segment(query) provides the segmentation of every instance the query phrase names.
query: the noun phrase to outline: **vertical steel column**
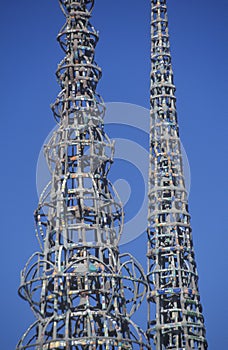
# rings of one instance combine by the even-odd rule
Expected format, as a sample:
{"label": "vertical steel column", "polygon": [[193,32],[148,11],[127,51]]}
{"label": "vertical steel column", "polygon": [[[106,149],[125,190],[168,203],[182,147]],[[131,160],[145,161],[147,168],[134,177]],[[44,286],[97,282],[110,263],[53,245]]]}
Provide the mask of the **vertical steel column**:
{"label": "vertical steel column", "polygon": [[[152,45],[151,52],[151,109],[150,142],[149,198],[148,227],[148,279],[150,286],[150,290],[148,294],[149,313],[148,318],[148,337],[154,343],[157,350],[173,349],[207,349],[204,322],[198,289],[198,279],[191,232],[187,193],[185,185],[176,109],[175,86],[173,80],[173,73],[171,61],[166,0],[151,0],[151,41]],[[155,304],[156,314],[155,320],[152,314]]]}
{"label": "vertical steel column", "polygon": [[60,0],[60,6],[67,20],[57,38],[66,56],[58,66],[57,75],[61,90],[52,108],[59,125],[45,148],[45,153],[52,179],[42,193],[37,210],[35,211],[36,231],[41,250],[31,256],[22,273],[19,294],[28,301],[37,319],[35,323],[26,331],[17,345],[17,349],[43,350],[54,349],[75,350],[81,349],[98,350],[145,349],[149,347],[142,331],[129,318],[138,309],[146,292],[147,282],[141,267],[130,254],[119,255],[118,245],[123,225],[123,208],[116,192],[107,177],[113,157],[114,146],[104,131],[103,122],[105,107],[101,97],[96,92],[96,87],[101,75],[101,70],[94,61],[95,48],[98,40],[98,34],[89,22],[94,0]]}

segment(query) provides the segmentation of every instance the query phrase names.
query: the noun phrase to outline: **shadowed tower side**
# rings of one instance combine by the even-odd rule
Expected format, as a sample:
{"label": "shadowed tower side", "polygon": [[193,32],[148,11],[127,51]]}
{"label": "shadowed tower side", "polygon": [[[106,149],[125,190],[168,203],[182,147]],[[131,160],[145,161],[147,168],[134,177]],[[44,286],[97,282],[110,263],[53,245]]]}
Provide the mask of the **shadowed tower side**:
{"label": "shadowed tower side", "polygon": [[[150,155],[149,182],[148,240],[148,278],[150,289],[148,296],[148,337],[158,350],[173,349],[199,349],[204,350],[208,348],[206,343],[204,321],[198,288],[198,277],[193,246],[188,205],[188,196],[185,184],[176,108],[175,88],[173,77],[168,29],[167,8],[166,0],[151,0],[151,90]],[[154,319],[154,306],[156,311],[156,315]]]}
{"label": "shadowed tower side", "polygon": [[35,323],[29,327],[18,343],[17,349],[42,350],[54,349],[69,350],[104,350],[136,349],[140,350],[149,348],[143,332],[129,318],[139,308],[148,287],[141,267],[130,254],[119,254],[118,245],[123,225],[123,208],[116,192],[107,177],[113,159],[114,145],[105,132],[103,125],[105,107],[101,97],[96,92],[97,84],[101,76],[101,70],[94,60],[95,49],[98,39],[98,33],[89,22],[94,3],[92,0],[59,0],[60,6],[67,19],[57,38],[65,55],[56,72],[61,91],[52,107],[58,126],[44,150],[51,175],[51,180],[42,193],[35,215],[37,237],[40,245],[40,251],[33,254],[22,272],[19,293],[21,297],[28,301],[36,317]]}

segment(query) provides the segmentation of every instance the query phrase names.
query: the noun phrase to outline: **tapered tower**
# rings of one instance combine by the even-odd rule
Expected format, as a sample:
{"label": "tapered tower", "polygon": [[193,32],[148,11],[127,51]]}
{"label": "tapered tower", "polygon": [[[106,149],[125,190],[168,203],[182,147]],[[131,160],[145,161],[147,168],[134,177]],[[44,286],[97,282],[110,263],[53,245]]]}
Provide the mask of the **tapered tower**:
{"label": "tapered tower", "polygon": [[[148,279],[150,286],[150,290],[148,294],[149,311],[148,322],[148,335],[151,342],[155,344],[156,350],[175,349],[199,349],[203,350],[207,348],[207,343],[205,339],[205,332],[204,321],[198,288],[198,277],[192,240],[187,193],[185,184],[176,108],[175,88],[173,77],[168,29],[167,8],[166,0],[151,0],[151,61],[152,65],[151,72],[151,102],[150,145],[149,192],[148,235]],[[156,316],[154,319],[154,305],[156,310]]]}
{"label": "tapered tower", "polygon": [[101,97],[96,92],[97,84],[101,76],[101,70],[94,61],[95,48],[98,40],[98,33],[89,23],[94,0],[59,0],[60,6],[67,20],[57,38],[65,54],[64,58],[58,66],[57,75],[61,90],[52,108],[59,126],[44,149],[51,176],[51,180],[42,193],[35,215],[37,237],[40,245],[40,251],[33,254],[22,272],[19,293],[21,297],[28,301],[36,317],[35,323],[29,327],[17,345],[17,349],[42,350],[54,349],[69,350],[136,349],[140,350],[148,348],[143,332],[130,320],[130,316],[137,310],[146,292],[147,285],[145,276],[140,266],[130,254],[119,255],[118,245],[123,225],[123,208],[116,192],[108,178],[108,172],[113,158],[114,146],[104,131],[103,122],[105,107]]}

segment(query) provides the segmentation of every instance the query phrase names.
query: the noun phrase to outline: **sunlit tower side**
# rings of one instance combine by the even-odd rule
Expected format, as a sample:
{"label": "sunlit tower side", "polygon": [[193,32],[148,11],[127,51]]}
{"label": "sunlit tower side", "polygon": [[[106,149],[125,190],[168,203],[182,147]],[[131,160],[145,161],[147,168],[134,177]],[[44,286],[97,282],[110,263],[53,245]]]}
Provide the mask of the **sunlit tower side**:
{"label": "sunlit tower side", "polygon": [[146,292],[147,282],[141,267],[130,254],[119,254],[118,245],[123,226],[123,207],[114,188],[108,179],[108,174],[113,158],[114,146],[104,130],[103,121],[105,107],[101,97],[96,92],[96,87],[101,75],[101,70],[94,61],[95,48],[98,40],[98,33],[90,23],[91,12],[94,4],[94,0],[59,0],[60,6],[67,20],[57,38],[65,54],[56,72],[61,91],[52,107],[58,126],[44,150],[51,176],[51,180],[44,189],[35,213],[36,233],[41,250],[33,254],[22,272],[19,293],[28,302],[36,317],[36,321],[28,329],[18,343],[17,349],[42,350],[54,349],[69,350],[94,350],[149,349],[143,333],[130,318],[140,305]]}
{"label": "sunlit tower side", "polygon": [[[198,288],[198,277],[193,246],[188,205],[188,194],[186,190],[176,109],[175,86],[173,80],[173,74],[170,51],[166,0],[151,0],[151,101],[150,147],[149,186],[148,235],[148,279],[150,287],[148,294],[148,337],[157,350],[174,349],[178,350],[201,349],[207,349],[204,321]],[[154,308],[156,313],[154,318]]]}

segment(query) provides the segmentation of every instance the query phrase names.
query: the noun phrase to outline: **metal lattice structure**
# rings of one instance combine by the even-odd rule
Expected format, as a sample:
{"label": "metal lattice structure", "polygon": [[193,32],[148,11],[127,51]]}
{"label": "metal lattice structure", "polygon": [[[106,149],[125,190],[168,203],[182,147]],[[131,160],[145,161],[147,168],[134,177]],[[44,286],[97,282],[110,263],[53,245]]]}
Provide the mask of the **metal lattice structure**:
{"label": "metal lattice structure", "polygon": [[[180,141],[176,110],[175,86],[173,82],[173,74],[170,51],[166,0],[151,0],[151,40],[152,44],[151,55],[152,68],[151,73],[151,110],[150,143],[149,197],[148,248],[148,279],[150,286],[150,290],[148,294],[149,311],[148,322],[148,337],[158,350],[168,349],[172,350],[207,349],[204,322],[198,289],[198,277],[193,247],[188,206],[188,196],[185,185]],[[153,314],[154,304],[156,309],[156,316],[154,320]]]}
{"label": "metal lattice structure", "polygon": [[57,75],[61,90],[52,108],[59,125],[44,150],[48,165],[52,176],[51,180],[42,193],[37,210],[35,211],[36,233],[40,246],[40,251],[33,254],[22,272],[19,295],[28,301],[37,319],[35,323],[29,327],[17,345],[17,350],[28,349],[40,350],[57,349],[67,350],[96,349],[145,349],[149,347],[142,331],[129,318],[138,308],[146,292],[147,282],[141,267],[130,254],[119,255],[118,244],[123,226],[123,209],[119,197],[107,177],[113,157],[114,146],[104,131],[103,122],[105,107],[101,97],[96,92],[96,87],[101,75],[101,70],[94,61],[95,48],[98,40],[98,34],[89,22],[94,0],[59,0],[60,6],[67,20],[57,38],[65,54],[64,58],[58,66]]}

